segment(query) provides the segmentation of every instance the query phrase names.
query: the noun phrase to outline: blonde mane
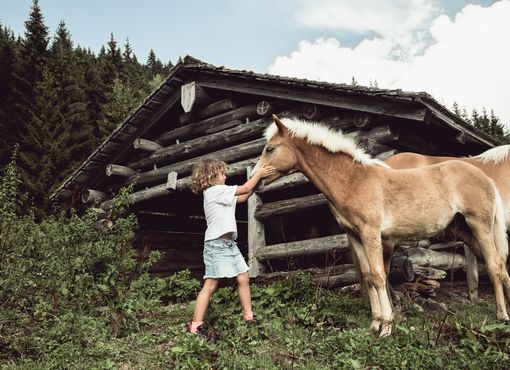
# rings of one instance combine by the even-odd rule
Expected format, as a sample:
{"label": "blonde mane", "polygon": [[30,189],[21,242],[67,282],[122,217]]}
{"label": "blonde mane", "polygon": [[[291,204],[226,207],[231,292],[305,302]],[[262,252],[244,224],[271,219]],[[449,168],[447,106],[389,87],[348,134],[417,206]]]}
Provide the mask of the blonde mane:
{"label": "blonde mane", "polygon": [[[352,156],[354,161],[358,162],[364,165],[377,165],[390,168],[383,162],[373,158],[367,153],[359,147],[358,143],[351,137],[344,135],[340,130],[336,130],[321,123],[317,122],[309,122],[302,120],[291,118],[284,118],[280,120],[289,129],[293,136],[306,140],[309,144],[321,146],[332,153],[337,153],[341,152]],[[278,129],[274,121],[266,130],[264,135],[267,141],[268,141],[277,133]]]}
{"label": "blonde mane", "polygon": [[484,152],[479,155],[472,157],[478,159],[482,160],[484,164],[490,164],[488,163],[497,164],[506,160],[510,151],[510,145],[503,145],[488,150]]}

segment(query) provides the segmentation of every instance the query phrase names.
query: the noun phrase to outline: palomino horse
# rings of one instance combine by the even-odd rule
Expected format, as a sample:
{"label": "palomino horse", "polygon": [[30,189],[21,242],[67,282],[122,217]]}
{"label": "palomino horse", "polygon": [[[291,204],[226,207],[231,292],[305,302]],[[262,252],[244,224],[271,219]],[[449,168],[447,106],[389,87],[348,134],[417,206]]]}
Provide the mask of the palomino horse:
{"label": "palomino horse", "polygon": [[387,282],[383,259],[383,252],[391,253],[395,243],[403,239],[431,236],[446,228],[455,219],[461,218],[464,232],[469,233],[477,240],[495,290],[497,319],[508,320],[502,285],[510,287],[510,278],[499,257],[499,249],[507,246],[503,209],[499,195],[492,181],[474,166],[458,161],[451,161],[432,166],[407,170],[394,170],[384,163],[374,159],[358,148],[353,140],[324,126],[291,119],[281,120],[274,115],[275,124],[267,128],[265,135],[268,141],[254,170],[263,165],[273,165],[277,172],[263,180],[263,186],[282,176],[298,171],[303,173],[327,198],[332,212],[340,226],[345,229],[351,246],[360,265],[361,280],[365,286],[370,300],[372,315],[371,329],[382,337],[392,333],[393,312],[387,290]]}
{"label": "palomino horse", "polygon": [[[397,154],[389,158],[384,162],[392,168],[397,169],[405,169],[416,168],[441,163],[450,160],[458,160],[469,163],[479,168],[488,176],[493,180],[501,196],[505,213],[506,230],[510,230],[510,160],[509,156],[510,150],[510,145],[504,145],[489,150],[477,156],[456,158],[454,157],[429,156],[415,153],[406,152]],[[476,256],[471,252],[471,248],[466,248],[465,253],[467,265],[466,268],[469,292],[470,299],[475,300],[478,298],[478,272]],[[501,257],[506,263],[508,255],[508,248],[500,250]],[[462,239],[468,244],[473,243],[470,240]],[[507,299],[510,298],[509,292],[507,292]],[[476,253],[479,258],[480,253]]]}

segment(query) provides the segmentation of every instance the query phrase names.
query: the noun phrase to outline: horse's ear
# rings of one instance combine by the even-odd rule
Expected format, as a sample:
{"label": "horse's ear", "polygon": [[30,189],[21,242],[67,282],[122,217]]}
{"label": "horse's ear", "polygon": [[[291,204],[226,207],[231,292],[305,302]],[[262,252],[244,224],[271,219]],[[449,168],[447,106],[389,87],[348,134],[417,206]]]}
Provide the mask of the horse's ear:
{"label": "horse's ear", "polygon": [[273,113],[272,117],[277,127],[279,132],[285,135],[286,134],[288,133],[288,129],[284,124],[279,118],[279,117],[274,114]]}

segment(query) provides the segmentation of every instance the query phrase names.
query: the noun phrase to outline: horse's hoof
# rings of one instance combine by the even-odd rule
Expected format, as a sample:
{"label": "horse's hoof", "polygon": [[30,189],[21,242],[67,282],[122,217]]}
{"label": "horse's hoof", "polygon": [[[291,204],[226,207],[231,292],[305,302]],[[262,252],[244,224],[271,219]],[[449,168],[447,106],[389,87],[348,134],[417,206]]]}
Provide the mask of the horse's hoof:
{"label": "horse's hoof", "polygon": [[377,335],[380,333],[381,329],[382,322],[378,320],[374,320],[373,322],[372,320],[371,328],[370,326],[372,332]]}
{"label": "horse's hoof", "polygon": [[497,317],[497,320],[503,323],[510,323],[510,318],[507,316],[499,316],[501,317]]}
{"label": "horse's hoof", "polygon": [[388,324],[382,324],[381,329],[379,333],[379,338],[383,338],[388,336],[392,334],[392,324],[386,323]]}

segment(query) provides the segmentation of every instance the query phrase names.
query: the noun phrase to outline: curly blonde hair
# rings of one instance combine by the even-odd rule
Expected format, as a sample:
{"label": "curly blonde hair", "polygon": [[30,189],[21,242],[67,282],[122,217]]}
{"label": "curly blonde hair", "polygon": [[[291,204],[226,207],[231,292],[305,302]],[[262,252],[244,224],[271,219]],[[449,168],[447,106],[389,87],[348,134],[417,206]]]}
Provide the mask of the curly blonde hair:
{"label": "curly blonde hair", "polygon": [[203,192],[204,190],[213,185],[217,184],[218,180],[218,175],[225,173],[227,166],[225,162],[215,159],[201,159],[194,165],[193,170],[191,177],[190,187],[193,192],[198,194]]}

